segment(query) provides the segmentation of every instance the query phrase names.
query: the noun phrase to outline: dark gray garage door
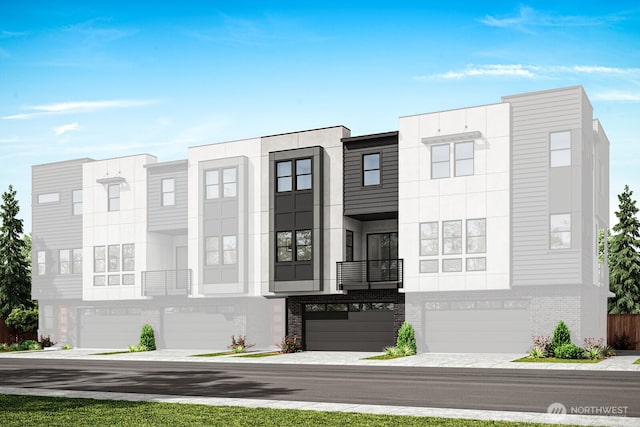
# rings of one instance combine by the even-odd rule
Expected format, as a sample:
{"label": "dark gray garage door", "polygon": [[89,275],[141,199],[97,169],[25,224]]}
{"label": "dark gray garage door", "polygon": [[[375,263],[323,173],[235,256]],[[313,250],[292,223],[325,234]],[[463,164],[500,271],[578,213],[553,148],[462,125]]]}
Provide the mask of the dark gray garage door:
{"label": "dark gray garage door", "polygon": [[305,343],[307,350],[340,351],[381,351],[384,347],[394,345],[394,303],[356,303],[342,304],[328,303],[326,304],[304,304]]}

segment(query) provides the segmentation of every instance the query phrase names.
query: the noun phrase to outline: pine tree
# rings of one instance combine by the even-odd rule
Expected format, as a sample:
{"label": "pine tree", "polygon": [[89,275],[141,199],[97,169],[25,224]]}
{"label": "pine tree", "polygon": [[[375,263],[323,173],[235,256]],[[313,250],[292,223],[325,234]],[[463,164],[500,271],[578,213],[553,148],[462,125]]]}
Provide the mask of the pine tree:
{"label": "pine tree", "polygon": [[0,216],[2,223],[0,230],[0,317],[6,318],[14,308],[33,308],[33,303],[31,299],[31,287],[30,264],[25,257],[25,242],[22,237],[23,231],[23,220],[17,218],[19,207],[16,197],[16,192],[10,184],[7,192],[2,195],[3,203],[0,207]]}
{"label": "pine tree", "polygon": [[615,213],[619,221],[613,228],[614,232],[610,239],[609,250],[610,290],[616,296],[609,299],[608,310],[610,314],[640,314],[640,222],[636,216],[638,209],[635,205],[636,201],[631,198],[633,193],[627,185],[622,194],[618,195],[619,203],[619,210]]}

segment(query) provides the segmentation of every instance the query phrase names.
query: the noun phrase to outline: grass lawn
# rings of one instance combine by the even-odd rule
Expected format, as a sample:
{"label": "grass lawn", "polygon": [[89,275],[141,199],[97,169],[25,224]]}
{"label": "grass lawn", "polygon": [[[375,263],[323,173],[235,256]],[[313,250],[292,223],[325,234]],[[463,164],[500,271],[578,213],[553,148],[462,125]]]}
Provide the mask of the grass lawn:
{"label": "grass lawn", "polygon": [[144,402],[109,401],[86,399],[7,395],[0,394],[0,423],[3,427],[33,425],[60,426],[184,426],[200,425],[221,426],[406,426],[463,426],[478,427],[491,426],[495,427],[518,426],[552,426],[548,424],[488,421],[366,414],[237,407],[219,407],[200,405]]}
{"label": "grass lawn", "polygon": [[640,359],[639,359],[635,361],[634,364],[640,364]]}
{"label": "grass lawn", "polygon": [[534,358],[525,357],[511,361],[514,362],[539,363],[585,363],[589,364],[598,363],[602,360],[598,359],[594,360],[588,359],[562,359],[553,357],[545,358]]}
{"label": "grass lawn", "polygon": [[233,352],[227,351],[226,352],[222,352],[210,353],[200,354],[192,355],[189,357],[214,357],[228,355],[234,354]]}
{"label": "grass lawn", "polygon": [[127,350],[124,350],[120,351],[116,351],[108,352],[96,353],[90,355],[112,355],[123,354],[134,353]]}
{"label": "grass lawn", "polygon": [[258,353],[241,354],[233,357],[255,358],[267,357],[280,355],[284,353],[275,351],[274,352]]}
{"label": "grass lawn", "polygon": [[365,358],[361,359],[364,360],[388,360],[404,357],[406,356],[398,355],[390,355],[384,354],[382,355],[378,355]]}

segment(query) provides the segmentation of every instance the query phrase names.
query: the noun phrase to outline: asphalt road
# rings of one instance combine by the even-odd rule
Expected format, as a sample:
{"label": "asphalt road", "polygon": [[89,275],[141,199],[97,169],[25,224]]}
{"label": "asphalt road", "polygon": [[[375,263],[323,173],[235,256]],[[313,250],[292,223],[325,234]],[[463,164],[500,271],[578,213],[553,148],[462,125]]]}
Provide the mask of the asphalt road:
{"label": "asphalt road", "polygon": [[210,363],[12,359],[0,360],[0,386],[193,396],[247,398],[407,406],[530,412],[545,412],[551,403],[558,402],[568,407],[627,407],[626,416],[640,417],[640,372],[561,370],[525,370],[457,368],[354,366]]}

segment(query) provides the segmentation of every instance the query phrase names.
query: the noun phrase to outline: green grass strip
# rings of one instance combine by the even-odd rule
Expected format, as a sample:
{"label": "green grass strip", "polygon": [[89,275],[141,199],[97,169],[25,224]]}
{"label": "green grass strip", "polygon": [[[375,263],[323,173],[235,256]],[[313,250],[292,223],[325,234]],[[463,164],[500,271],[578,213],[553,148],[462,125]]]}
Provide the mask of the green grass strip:
{"label": "green grass strip", "polygon": [[220,426],[230,427],[265,426],[299,426],[303,427],[328,426],[403,426],[488,427],[524,426],[531,427],[552,427],[548,424],[471,420],[422,417],[312,411],[237,407],[219,407],[202,405],[120,401],[9,395],[0,395],[0,425],[4,427],[21,427],[26,425],[69,426]]}
{"label": "green grass strip", "polygon": [[640,359],[639,359],[635,361],[634,364],[640,364]]}
{"label": "green grass strip", "polygon": [[226,352],[209,353],[192,355],[189,357],[215,357],[219,356],[230,355],[234,353],[228,351]]}
{"label": "green grass strip", "polygon": [[275,356],[283,354],[279,352],[267,352],[265,353],[252,353],[234,356],[234,357],[253,358],[257,358]]}
{"label": "green grass strip", "polygon": [[398,355],[389,355],[385,354],[383,355],[379,355],[368,357],[361,359],[362,360],[388,360],[405,357],[406,356]]}
{"label": "green grass strip", "polygon": [[133,353],[127,350],[123,350],[125,351],[120,351],[106,352],[90,354],[93,355],[111,355],[124,354]]}
{"label": "green grass strip", "polygon": [[563,359],[552,357],[554,358],[536,358],[524,357],[519,359],[514,360],[511,362],[539,363],[569,363],[569,364],[582,363],[591,364],[598,363],[602,360],[596,359],[597,360],[585,359]]}

